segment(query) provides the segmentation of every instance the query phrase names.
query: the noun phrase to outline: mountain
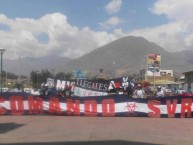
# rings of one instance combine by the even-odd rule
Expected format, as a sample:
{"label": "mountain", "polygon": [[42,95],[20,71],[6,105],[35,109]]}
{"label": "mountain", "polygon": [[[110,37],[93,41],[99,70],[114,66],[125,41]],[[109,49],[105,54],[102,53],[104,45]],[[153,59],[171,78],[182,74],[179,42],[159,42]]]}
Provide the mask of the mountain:
{"label": "mountain", "polygon": [[51,56],[40,57],[42,58],[37,58],[27,57],[16,60],[9,60],[7,59],[3,60],[3,70],[5,70],[12,73],[23,75],[30,75],[28,74],[32,71],[41,71],[43,69],[48,69],[50,71],[62,71],[64,66],[64,63],[70,61],[70,59],[68,58],[59,57],[55,55],[49,55]]}
{"label": "mountain", "polygon": [[182,72],[193,71],[193,50],[185,50],[183,51],[172,53],[170,53],[170,55],[172,59],[173,60],[169,63],[164,65],[166,65],[166,68],[170,68],[177,72],[184,73]]}
{"label": "mountain", "polygon": [[146,55],[150,53],[161,54],[161,69],[171,69],[177,72],[182,73],[188,71],[193,70],[193,51],[189,50],[178,52],[172,53],[167,51],[161,47],[154,43],[148,41],[142,37],[127,36],[123,38],[116,40],[89,53],[88,53],[83,56],[76,59],[72,59],[59,57],[53,55],[40,58],[23,58],[19,61],[8,60],[4,60],[3,69],[9,72],[12,72],[18,74],[25,74],[29,75],[32,70],[39,70],[46,69],[57,72],[70,72],[73,70],[81,69],[82,70],[87,70],[93,74],[98,74],[100,69],[104,69],[104,71],[110,75],[115,74],[116,70],[120,74],[128,74],[139,73],[139,70],[146,67]]}
{"label": "mountain", "polygon": [[80,69],[92,70],[94,72],[99,72],[98,70],[101,68],[105,70],[109,73],[115,73],[112,71],[118,70],[122,70],[122,72],[126,71],[126,74],[137,73],[140,71],[138,70],[145,68],[146,64],[146,55],[150,53],[162,54],[161,55],[161,68],[164,69],[172,69],[175,71],[180,72],[184,72],[193,68],[192,63],[193,65],[193,58],[192,60],[193,51],[188,51],[178,52],[172,53],[168,52],[161,47],[154,43],[148,41],[142,37],[127,36],[127,37],[122,38],[114,41],[89,53],[77,59],[72,60],[67,62],[68,69],[71,70],[79,68]]}

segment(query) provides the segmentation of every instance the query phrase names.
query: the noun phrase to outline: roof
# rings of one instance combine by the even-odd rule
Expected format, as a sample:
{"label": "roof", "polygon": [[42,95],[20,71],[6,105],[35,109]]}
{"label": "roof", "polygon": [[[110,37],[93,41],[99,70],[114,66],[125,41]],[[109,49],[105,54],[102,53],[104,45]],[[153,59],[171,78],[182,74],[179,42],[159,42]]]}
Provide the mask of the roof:
{"label": "roof", "polygon": [[189,73],[193,73],[193,71],[189,71],[187,72],[183,72],[183,74]]}
{"label": "roof", "polygon": [[155,81],[155,84],[165,85],[163,84],[168,85],[173,84],[173,85],[177,84],[175,85],[181,84],[181,82],[167,81]]}

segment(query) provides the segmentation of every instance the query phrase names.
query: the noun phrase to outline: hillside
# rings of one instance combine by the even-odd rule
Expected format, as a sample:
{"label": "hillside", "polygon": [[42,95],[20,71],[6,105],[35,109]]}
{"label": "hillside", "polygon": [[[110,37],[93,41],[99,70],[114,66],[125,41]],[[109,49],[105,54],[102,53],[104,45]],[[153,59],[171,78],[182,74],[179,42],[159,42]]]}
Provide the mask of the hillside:
{"label": "hillside", "polygon": [[114,73],[113,71],[117,69],[124,71],[126,71],[128,75],[129,74],[137,72],[139,72],[140,69],[145,68],[146,64],[145,60],[146,54],[151,53],[156,53],[161,54],[161,65],[162,69],[172,69],[179,72],[183,72],[189,69],[191,69],[193,60],[191,56],[191,53],[193,54],[193,52],[189,53],[185,52],[185,50],[182,54],[182,52],[170,53],[166,51],[162,48],[154,43],[148,41],[142,37],[138,37],[128,36],[112,42],[89,53],[77,59],[67,62],[68,69],[71,70],[76,69],[76,68],[89,70],[96,71],[101,68],[105,69],[108,73]]}
{"label": "hillside", "polygon": [[31,71],[39,71],[43,69],[48,69],[48,70],[57,72],[58,71],[63,71],[64,67],[64,63],[70,60],[69,58],[65,58],[56,56],[55,55],[51,55],[49,56],[38,58],[33,58],[27,57],[16,60],[8,60],[6,58],[3,62],[3,69],[9,72],[15,73],[16,74],[25,75],[29,75]]}

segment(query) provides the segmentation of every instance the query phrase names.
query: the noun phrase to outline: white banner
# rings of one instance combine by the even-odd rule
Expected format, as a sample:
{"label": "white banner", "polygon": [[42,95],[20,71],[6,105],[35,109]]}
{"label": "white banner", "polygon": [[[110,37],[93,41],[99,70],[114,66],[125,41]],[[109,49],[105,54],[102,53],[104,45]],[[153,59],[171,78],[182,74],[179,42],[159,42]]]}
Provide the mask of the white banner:
{"label": "white banner", "polygon": [[106,92],[102,92],[96,91],[85,89],[79,87],[75,87],[74,94],[76,96],[82,97],[95,96],[106,96],[109,94]]}

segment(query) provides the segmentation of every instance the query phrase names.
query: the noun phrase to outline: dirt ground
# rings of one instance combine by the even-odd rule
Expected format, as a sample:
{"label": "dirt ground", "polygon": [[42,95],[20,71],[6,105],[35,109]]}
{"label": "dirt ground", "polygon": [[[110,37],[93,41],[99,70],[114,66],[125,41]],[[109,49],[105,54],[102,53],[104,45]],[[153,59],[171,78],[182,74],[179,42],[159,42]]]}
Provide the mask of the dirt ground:
{"label": "dirt ground", "polygon": [[48,116],[0,116],[0,144],[9,145],[13,144],[14,145],[53,145],[96,145],[118,145],[149,145],[153,144],[160,145],[193,145],[193,119],[183,119],[179,118],[175,119],[163,118],[154,118],[122,117],[90,117]]}

